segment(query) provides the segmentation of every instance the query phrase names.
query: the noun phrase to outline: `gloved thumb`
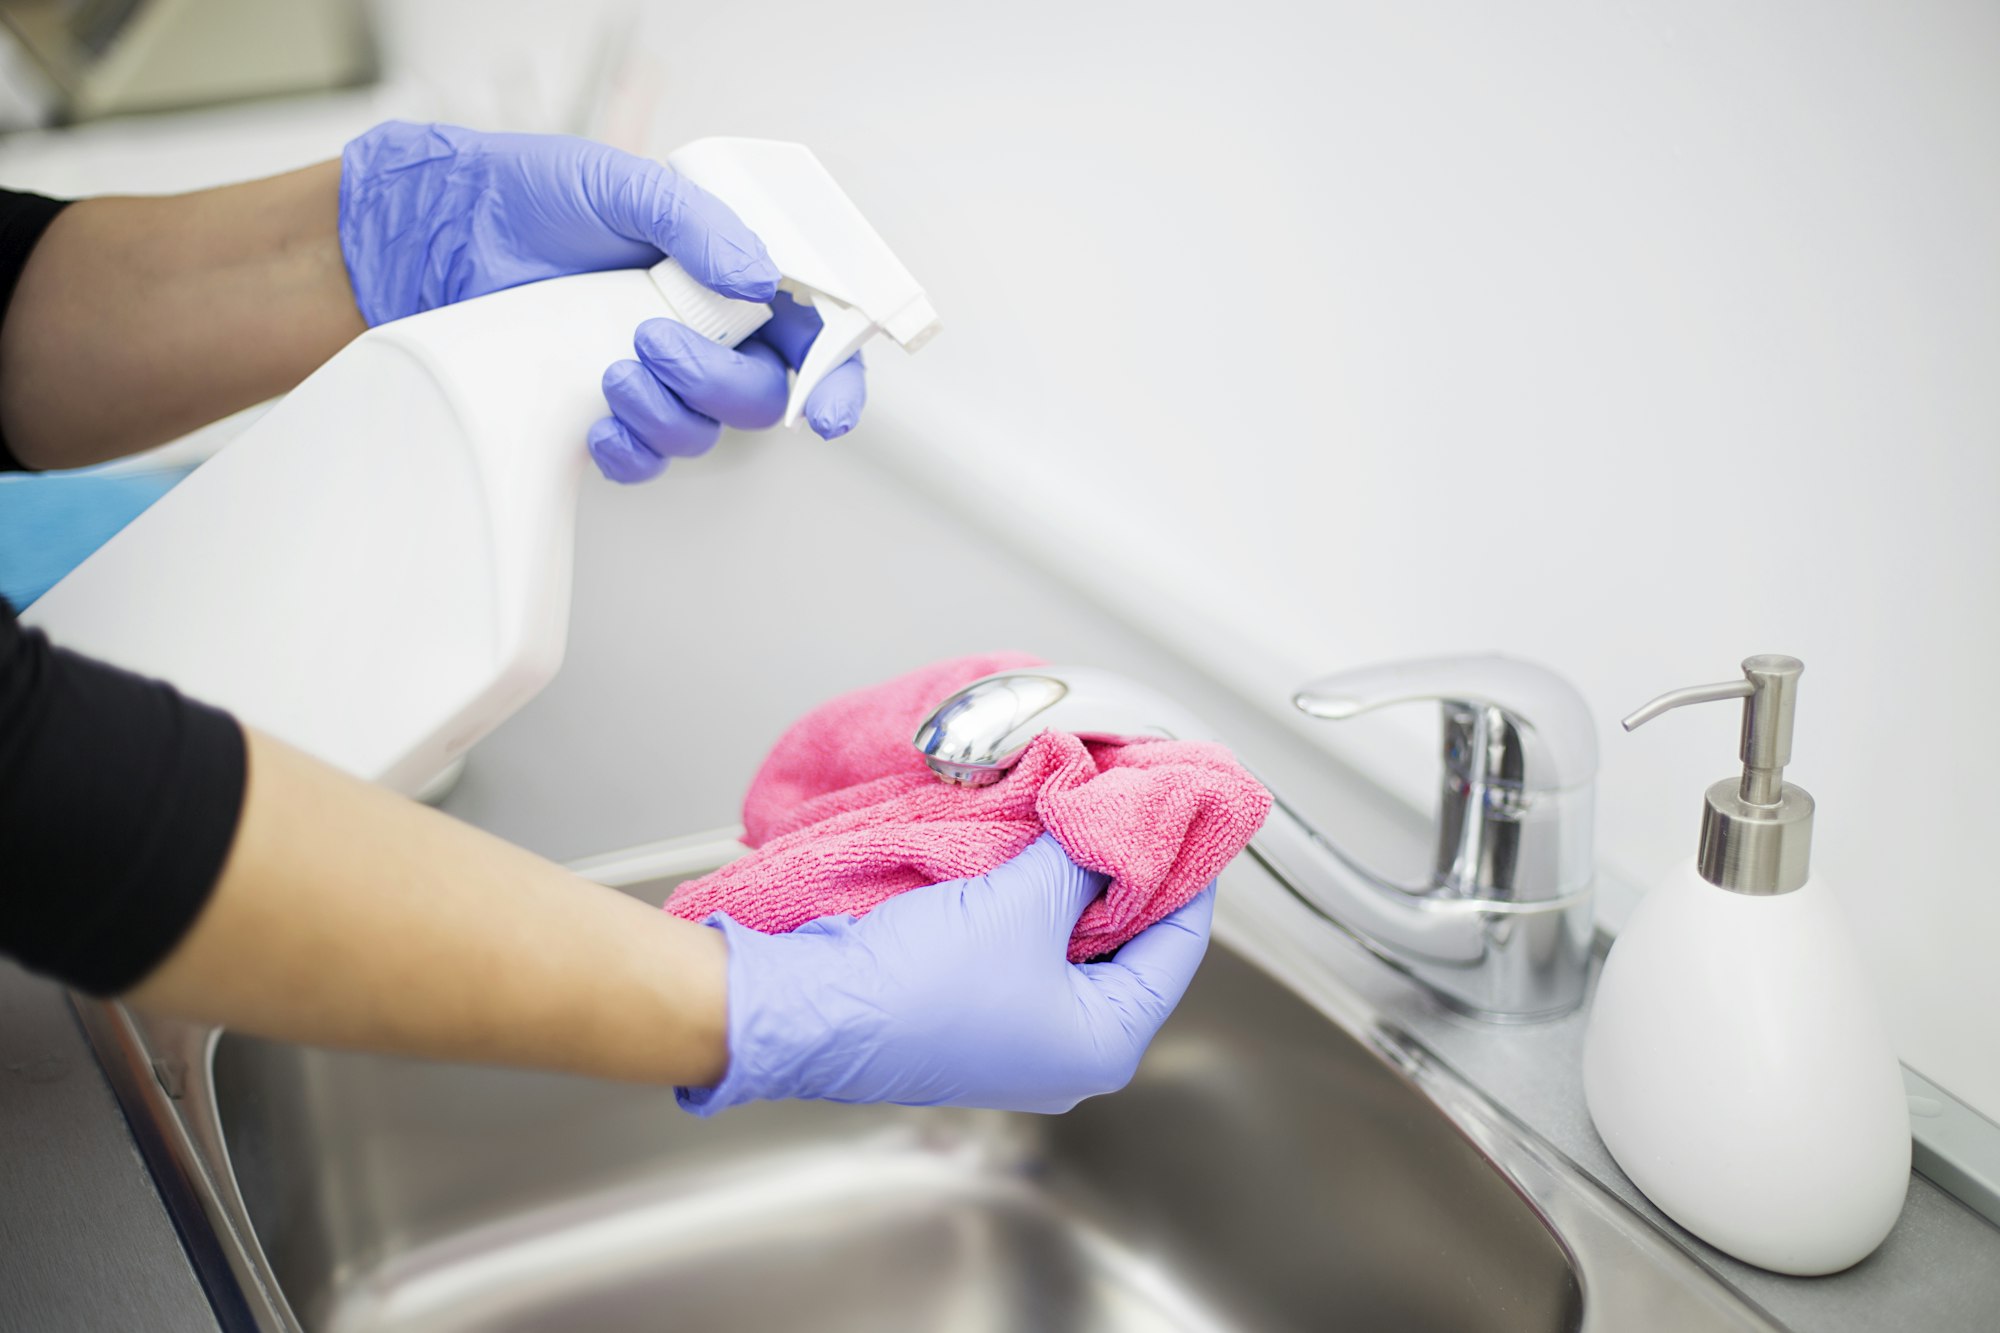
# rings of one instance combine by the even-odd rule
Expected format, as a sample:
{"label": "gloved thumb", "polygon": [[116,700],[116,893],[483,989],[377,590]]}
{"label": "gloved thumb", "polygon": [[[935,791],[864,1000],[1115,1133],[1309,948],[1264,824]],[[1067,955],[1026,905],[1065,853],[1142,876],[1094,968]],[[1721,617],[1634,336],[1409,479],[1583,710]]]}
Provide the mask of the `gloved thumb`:
{"label": "gloved thumb", "polygon": [[1026,897],[1029,890],[1047,912],[1049,928],[1066,940],[1085,908],[1103,892],[1108,880],[1105,875],[1079,867],[1051,834],[1043,833],[1017,856],[987,876],[987,881],[1004,894]]}
{"label": "gloved thumb", "polygon": [[768,303],[775,296],[780,273],[760,239],[726,204],[669,166],[631,155],[620,155],[636,166],[628,177],[599,191],[595,206],[601,217],[623,236],[651,244],[680,263],[696,280],[727,297]]}

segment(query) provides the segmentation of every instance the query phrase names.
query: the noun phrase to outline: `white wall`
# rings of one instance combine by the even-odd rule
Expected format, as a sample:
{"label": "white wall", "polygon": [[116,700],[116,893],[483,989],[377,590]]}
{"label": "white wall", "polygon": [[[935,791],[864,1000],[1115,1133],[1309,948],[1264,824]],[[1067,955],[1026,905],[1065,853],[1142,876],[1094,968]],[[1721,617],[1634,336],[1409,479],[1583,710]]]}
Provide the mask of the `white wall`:
{"label": "white wall", "polygon": [[[878,408],[862,443],[993,484],[992,506],[1056,534],[1079,577],[1121,590],[1139,616],[1171,621],[1215,668],[1276,698],[1297,676],[1373,659],[1493,647],[1555,664],[1585,689],[1603,728],[1600,847],[1615,877],[1641,885],[1692,850],[1702,788],[1734,765],[1736,710],[1674,715],[1629,738],[1612,721],[1661,689],[1731,676],[1750,652],[1790,652],[1806,660],[1794,776],[1820,801],[1815,862],[1848,902],[1911,1064],[1999,1118],[2000,909],[1988,824],[1992,683],[2000,632],[2000,11],[1989,5],[1226,4],[1113,6],[1033,1],[997,7],[886,3],[681,7],[655,21],[646,69],[661,85],[653,147],[716,131],[810,140],[931,289],[948,331],[918,362],[877,356]],[[1403,780],[1434,761],[1417,742]]]}

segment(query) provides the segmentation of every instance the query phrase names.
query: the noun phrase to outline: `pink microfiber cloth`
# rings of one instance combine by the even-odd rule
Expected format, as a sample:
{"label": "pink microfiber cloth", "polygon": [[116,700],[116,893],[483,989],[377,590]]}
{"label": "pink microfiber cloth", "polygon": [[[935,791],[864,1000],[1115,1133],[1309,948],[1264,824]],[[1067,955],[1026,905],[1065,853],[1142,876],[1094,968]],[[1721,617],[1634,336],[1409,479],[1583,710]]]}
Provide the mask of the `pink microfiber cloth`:
{"label": "pink microfiber cloth", "polygon": [[909,888],[986,873],[1020,853],[1046,829],[1079,865],[1111,877],[1105,893],[1084,911],[1067,954],[1075,963],[1106,955],[1192,898],[1246,845],[1267,815],[1272,798],[1219,744],[1151,739],[1087,743],[1067,733],[1045,732],[1033,740],[1006,778],[979,789],[949,786],[931,772],[911,742],[918,724],[953,691],[996,671],[1041,665],[1023,654],[995,654],[948,660],[835,699],[797,721],[778,742],[752,782],[743,808],[749,856],[676,889],[665,910],[697,922],[717,912],[765,933],[784,933],[823,915],[860,915]]}

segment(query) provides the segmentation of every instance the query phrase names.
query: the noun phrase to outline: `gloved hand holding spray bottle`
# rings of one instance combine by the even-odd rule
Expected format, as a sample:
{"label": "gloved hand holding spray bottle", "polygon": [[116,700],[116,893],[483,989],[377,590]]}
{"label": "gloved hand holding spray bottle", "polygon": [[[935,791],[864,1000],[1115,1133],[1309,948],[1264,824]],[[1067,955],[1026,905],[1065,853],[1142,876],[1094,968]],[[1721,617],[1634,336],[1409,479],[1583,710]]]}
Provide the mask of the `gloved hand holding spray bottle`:
{"label": "gloved hand holding spray bottle", "polygon": [[[602,377],[613,414],[592,426],[588,443],[601,472],[619,482],[655,477],[671,457],[697,455],[713,445],[722,426],[757,430],[800,415],[797,402],[787,411],[787,369],[799,369],[803,415],[814,431],[830,441],[854,428],[866,395],[859,355],[835,362],[843,332],[828,343],[810,372],[802,364],[822,331],[822,316],[779,289],[784,277],[759,235],[685,171],[578,137],[478,132],[451,126],[389,122],[358,137],[343,152],[340,207],[341,246],[360,310],[370,327],[531,282],[601,270],[652,267],[665,256],[657,281],[672,285],[674,310],[640,324],[632,339],[639,358],[618,360]],[[839,250],[867,226],[802,146],[736,140],[695,143],[675,158],[707,158],[722,187],[742,187],[747,154],[777,166],[767,191],[794,174],[809,185],[786,199],[758,198],[765,226],[779,225],[779,247],[829,281],[830,265],[855,264]],[[771,305],[771,322],[741,336],[755,314],[717,303],[716,296]],[[803,233],[824,228],[815,210],[834,206],[829,254]],[[849,294],[868,278],[858,273],[841,282]],[[915,291],[906,273],[896,286]]]}
{"label": "gloved hand holding spray bottle", "polygon": [[[670,155],[671,170],[634,182],[628,156],[580,140],[530,138],[531,152],[439,152],[440,127],[386,126],[356,141],[343,163],[342,242],[361,312],[373,324],[226,448],[64,578],[30,616],[71,648],[160,677],[353,774],[415,793],[541,689],[560,667],[567,631],[576,501],[586,456],[616,480],[635,480],[713,442],[721,421],[769,425],[790,353],[799,365],[781,414],[836,435],[858,416],[863,384],[855,352],[878,333],[915,350],[939,327],[924,292],[807,148],[777,141],[709,138]],[[773,295],[779,306],[730,298],[728,291]],[[684,255],[638,269],[665,246]],[[591,264],[604,269],[536,279]],[[517,177],[494,190],[492,172]]]}

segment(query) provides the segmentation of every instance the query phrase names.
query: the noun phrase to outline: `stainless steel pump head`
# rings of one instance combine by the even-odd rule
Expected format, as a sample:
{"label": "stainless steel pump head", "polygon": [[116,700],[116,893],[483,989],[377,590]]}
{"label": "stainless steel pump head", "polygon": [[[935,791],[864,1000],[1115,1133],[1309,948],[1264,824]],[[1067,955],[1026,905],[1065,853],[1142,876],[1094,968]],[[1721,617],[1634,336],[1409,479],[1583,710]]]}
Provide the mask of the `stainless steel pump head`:
{"label": "stainless steel pump head", "polygon": [[1740,779],[1725,779],[1710,786],[1705,797],[1697,864],[1703,878],[1723,889],[1750,895],[1775,895],[1801,888],[1808,879],[1814,800],[1807,791],[1783,780],[1783,771],[1791,759],[1798,680],[1804,668],[1799,658],[1765,653],[1743,661],[1744,679],[1686,688],[1662,694],[1622,720],[1628,732],[1663,713],[1685,705],[1742,698],[1744,702],[1740,752],[1744,767]]}

